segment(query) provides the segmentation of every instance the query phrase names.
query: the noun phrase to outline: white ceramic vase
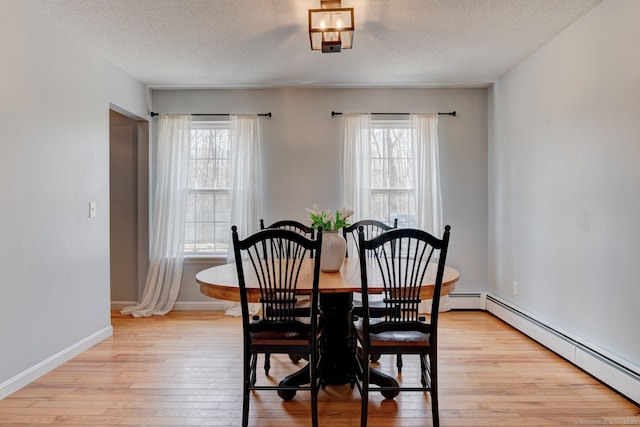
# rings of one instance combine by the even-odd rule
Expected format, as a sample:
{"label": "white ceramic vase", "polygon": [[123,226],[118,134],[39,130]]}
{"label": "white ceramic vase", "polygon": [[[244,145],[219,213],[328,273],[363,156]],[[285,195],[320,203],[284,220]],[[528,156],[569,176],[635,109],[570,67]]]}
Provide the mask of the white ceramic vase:
{"label": "white ceramic vase", "polygon": [[320,269],[324,272],[336,272],[340,270],[344,260],[346,252],[346,242],[340,231],[323,231],[322,236],[323,241],[322,242],[321,256]]}

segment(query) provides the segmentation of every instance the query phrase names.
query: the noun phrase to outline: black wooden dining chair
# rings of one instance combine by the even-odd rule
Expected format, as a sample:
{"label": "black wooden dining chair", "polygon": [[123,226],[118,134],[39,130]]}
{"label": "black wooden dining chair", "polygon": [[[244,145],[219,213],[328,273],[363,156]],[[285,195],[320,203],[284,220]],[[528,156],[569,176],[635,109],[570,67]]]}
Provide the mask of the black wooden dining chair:
{"label": "black wooden dining chair", "polygon": [[[237,227],[233,225],[232,230],[233,248],[237,270],[242,312],[243,336],[243,407],[242,426],[248,425],[250,394],[252,390],[278,390],[279,394],[293,391],[292,397],[296,390],[308,390],[311,394],[311,410],[312,426],[317,426],[317,405],[318,381],[317,368],[319,360],[318,338],[319,334],[318,283],[319,283],[322,230],[318,230],[316,240],[309,239],[293,231],[273,228],[264,229],[242,240],[238,238]],[[271,353],[296,354],[308,355],[310,384],[297,386],[273,385],[256,385],[256,368],[258,355]],[[296,307],[299,275],[303,262],[309,262],[309,251],[314,251],[318,255],[313,261],[313,279],[311,297],[311,304],[307,307],[310,323],[303,323],[296,319],[300,307]],[[259,301],[262,306],[261,315],[257,317],[250,315],[247,287],[259,289]]]}
{"label": "black wooden dining chair", "polygon": [[[293,220],[281,220],[277,221],[266,227],[263,219],[260,219],[260,229],[271,228],[277,228],[291,230],[303,235],[311,239],[315,239],[315,229],[310,226],[304,224],[300,222]],[[312,259],[314,255],[312,250],[309,255]]]}
{"label": "black wooden dining chair", "polygon": [[[359,385],[362,400],[361,427],[367,426],[368,391],[380,391],[387,397],[402,391],[426,391],[430,393],[432,410],[433,427],[439,427],[438,397],[437,342],[439,304],[450,233],[450,226],[446,225],[442,240],[419,229],[399,229],[391,230],[366,241],[363,228],[359,229],[360,260],[363,307],[368,307],[368,266],[375,271],[376,279],[382,281],[385,289],[383,302],[386,309],[382,318],[375,318],[370,315],[370,310],[363,308],[362,315],[353,325],[361,352],[359,360],[362,371]],[[414,354],[420,357],[420,386],[369,386],[370,374],[369,360],[370,354]],[[419,314],[421,286],[430,263],[436,270],[430,317],[428,321]]]}
{"label": "black wooden dining chair", "polygon": [[[266,227],[263,219],[260,219],[260,229],[271,228],[291,230],[311,239],[315,239],[315,229],[298,221],[292,220],[279,220]],[[264,369],[265,375],[269,375],[271,365],[270,362],[270,354],[264,354]],[[290,354],[289,357],[292,362],[297,363],[303,356],[299,354]],[[298,310],[298,317],[305,317],[305,311],[307,315],[309,311],[305,308],[302,310]],[[304,307],[308,306],[308,301],[303,301],[298,304]],[[309,251],[309,258],[314,258],[314,251],[313,250]]]}
{"label": "black wooden dining chair", "polygon": [[[392,227],[381,221],[369,219],[357,221],[349,226],[343,228],[343,236],[347,242],[347,250],[346,255],[347,258],[350,244],[359,254],[358,229],[362,226],[366,241],[386,231],[397,228],[399,219],[395,218]],[[370,313],[371,317],[380,317],[384,315],[384,305],[377,295],[369,297]],[[354,293],[353,310],[353,315],[357,317],[361,315],[362,309],[362,300],[358,293]],[[403,365],[402,354],[397,354],[396,365],[400,371]],[[379,360],[380,354],[371,354],[371,361],[375,362]]]}
{"label": "black wooden dining chair", "polygon": [[343,236],[347,242],[347,249],[346,256],[349,257],[349,243],[353,244],[357,251],[359,251],[358,232],[359,227],[362,226],[365,235],[365,239],[369,240],[374,237],[385,231],[399,227],[398,226],[398,219],[395,218],[392,226],[389,225],[381,221],[369,219],[358,221],[348,226],[343,228]]}

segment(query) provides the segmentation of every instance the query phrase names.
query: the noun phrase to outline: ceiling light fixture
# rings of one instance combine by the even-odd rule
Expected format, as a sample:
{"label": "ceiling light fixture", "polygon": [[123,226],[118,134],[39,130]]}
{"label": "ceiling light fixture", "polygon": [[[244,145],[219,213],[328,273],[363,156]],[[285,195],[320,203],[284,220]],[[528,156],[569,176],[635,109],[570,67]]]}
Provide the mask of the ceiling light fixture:
{"label": "ceiling light fixture", "polygon": [[353,44],[354,20],[354,8],[341,8],[341,0],[320,0],[321,9],[309,9],[309,31],[311,50],[320,50],[324,53],[339,52],[343,49],[351,49]]}

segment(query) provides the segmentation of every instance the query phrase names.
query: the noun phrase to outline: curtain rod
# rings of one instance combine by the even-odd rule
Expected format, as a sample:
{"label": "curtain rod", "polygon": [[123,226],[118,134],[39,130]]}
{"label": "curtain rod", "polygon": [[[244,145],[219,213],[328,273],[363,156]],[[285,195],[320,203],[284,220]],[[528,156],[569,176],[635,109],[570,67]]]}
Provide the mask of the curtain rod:
{"label": "curtain rod", "polygon": [[[229,116],[233,113],[193,113],[189,115],[196,116]],[[262,113],[256,115],[259,116],[270,118],[271,118],[273,113],[270,112],[266,113]],[[153,117],[160,115],[160,113],[152,112],[150,114],[152,118]]]}
{"label": "curtain rod", "polygon": [[[412,113],[369,113],[372,115],[409,115]],[[457,114],[455,110],[451,112],[439,112],[436,114],[441,115],[447,115],[451,116],[456,117]],[[332,110],[331,115],[333,117],[337,115],[342,115],[342,112],[337,112],[333,111]]]}

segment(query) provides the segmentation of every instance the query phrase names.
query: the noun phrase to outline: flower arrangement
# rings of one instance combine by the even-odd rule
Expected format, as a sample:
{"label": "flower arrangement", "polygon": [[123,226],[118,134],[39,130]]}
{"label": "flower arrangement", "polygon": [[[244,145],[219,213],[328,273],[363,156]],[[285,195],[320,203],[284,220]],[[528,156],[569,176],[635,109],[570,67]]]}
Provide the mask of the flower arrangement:
{"label": "flower arrangement", "polygon": [[329,209],[324,211],[319,211],[317,205],[314,204],[312,209],[306,208],[306,212],[312,222],[312,226],[315,230],[322,226],[323,231],[337,231],[342,228],[349,225],[348,218],[353,215],[354,212],[344,207],[334,213]]}

